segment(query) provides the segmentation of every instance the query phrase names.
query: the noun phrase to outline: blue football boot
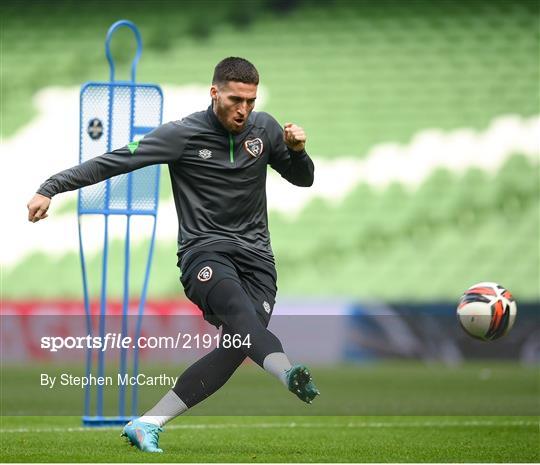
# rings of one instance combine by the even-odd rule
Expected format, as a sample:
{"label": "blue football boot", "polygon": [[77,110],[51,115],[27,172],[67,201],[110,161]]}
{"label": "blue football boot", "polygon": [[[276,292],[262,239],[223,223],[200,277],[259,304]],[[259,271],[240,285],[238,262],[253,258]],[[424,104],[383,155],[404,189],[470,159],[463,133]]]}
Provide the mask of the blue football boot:
{"label": "blue football boot", "polygon": [[126,424],[120,436],[126,438],[127,442],[144,452],[162,453],[163,451],[158,447],[159,433],[163,431],[162,428],[150,423],[142,422],[136,419]]}

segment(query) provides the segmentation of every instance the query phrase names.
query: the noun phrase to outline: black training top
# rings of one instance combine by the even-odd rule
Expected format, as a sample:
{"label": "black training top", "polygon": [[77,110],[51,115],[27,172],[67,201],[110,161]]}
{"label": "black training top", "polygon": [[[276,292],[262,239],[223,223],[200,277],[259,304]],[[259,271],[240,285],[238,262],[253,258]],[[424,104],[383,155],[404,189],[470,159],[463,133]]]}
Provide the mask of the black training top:
{"label": "black training top", "polygon": [[310,186],[313,182],[314,167],[312,161],[305,152],[294,152],[287,148],[283,140],[283,130],[273,117],[263,112],[252,112],[243,131],[238,134],[230,134],[218,120],[211,107],[205,111],[197,112],[181,120],[163,124],[145,136],[134,150],[128,146],[109,152],[54,175],[41,185],[37,192],[47,197],[100,182],[108,178],[154,164],[168,163],[175,204],[179,220],[178,255],[182,258],[201,247],[222,242],[232,243],[247,248],[263,258],[273,261],[268,229],[266,197],[266,174],[268,163],[287,180],[298,186]]}

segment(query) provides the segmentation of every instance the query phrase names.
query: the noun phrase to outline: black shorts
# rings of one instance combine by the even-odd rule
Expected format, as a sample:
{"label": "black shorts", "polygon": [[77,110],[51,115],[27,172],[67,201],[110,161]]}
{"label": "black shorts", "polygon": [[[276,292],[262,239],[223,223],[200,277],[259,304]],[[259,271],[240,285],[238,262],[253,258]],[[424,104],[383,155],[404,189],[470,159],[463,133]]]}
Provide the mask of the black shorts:
{"label": "black shorts", "polygon": [[180,279],[187,297],[200,308],[203,313],[204,319],[216,327],[220,327],[222,323],[209,306],[207,302],[208,296],[214,286],[224,279],[231,279],[239,283],[250,299],[257,313],[263,322],[267,326],[273,311],[277,289],[275,268],[273,264],[244,249],[231,246],[219,251],[202,251],[192,254],[182,265],[182,275]]}

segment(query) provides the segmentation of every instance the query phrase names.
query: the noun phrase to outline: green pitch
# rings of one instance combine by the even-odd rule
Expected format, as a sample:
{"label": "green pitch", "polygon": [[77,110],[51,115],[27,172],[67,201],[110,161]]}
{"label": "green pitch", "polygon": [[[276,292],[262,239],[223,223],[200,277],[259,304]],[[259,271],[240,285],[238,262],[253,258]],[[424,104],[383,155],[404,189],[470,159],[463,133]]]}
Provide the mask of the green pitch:
{"label": "green pitch", "polygon": [[1,460],[7,462],[538,462],[540,458],[540,438],[538,417],[265,417],[186,417],[177,419],[167,427],[159,440],[165,454],[145,454],[125,444],[119,437],[120,428],[100,429],[80,428],[80,419],[73,417],[2,417]]}
{"label": "green pitch", "polygon": [[[0,462],[335,462],[540,462],[539,381],[537,367],[507,362],[472,362],[452,367],[403,361],[399,362],[331,367],[311,367],[322,394],[310,407],[299,401],[277,382],[252,365],[243,366],[221,390],[193,410],[191,415],[181,417],[167,425],[159,443],[166,453],[159,455],[144,454],[124,443],[119,436],[121,428],[97,429],[82,428],[80,416],[72,416],[82,410],[82,391],[58,391],[62,396],[48,397],[47,390],[38,387],[39,372],[48,368],[43,365],[36,367],[2,367],[2,416],[0,420]],[[141,389],[139,410],[144,411],[160,398],[164,389]],[[153,367],[171,374],[180,373],[181,367]],[[116,400],[116,392],[106,394],[106,399]]]}
{"label": "green pitch", "polygon": [[[309,407],[284,390],[283,386],[252,363],[242,366],[226,384],[209,399],[196,406],[190,413],[197,416],[243,417],[248,416],[318,416],[322,417],[339,416],[512,416],[540,415],[538,367],[515,362],[479,361],[449,366],[439,363],[427,364],[415,361],[385,362],[359,365],[349,364],[334,366],[311,366],[317,386],[323,394]],[[53,389],[40,386],[40,372],[58,376],[62,372],[84,375],[84,366],[39,364],[2,367],[0,410],[6,417],[11,415],[48,417],[82,415],[83,391],[80,387],[57,386]],[[140,386],[139,391],[139,411],[144,412],[153,406],[170,386]],[[141,362],[141,371],[149,375],[164,373],[170,376],[178,376],[186,367]],[[118,386],[109,386],[104,389],[104,415],[117,415]],[[108,373],[114,375],[118,370],[108,366]]]}

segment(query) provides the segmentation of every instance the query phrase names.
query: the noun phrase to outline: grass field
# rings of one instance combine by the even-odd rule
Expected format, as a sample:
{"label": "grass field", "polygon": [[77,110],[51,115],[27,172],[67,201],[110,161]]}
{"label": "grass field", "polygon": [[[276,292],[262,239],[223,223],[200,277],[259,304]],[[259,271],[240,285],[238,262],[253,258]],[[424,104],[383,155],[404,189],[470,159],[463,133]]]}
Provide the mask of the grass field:
{"label": "grass field", "polygon": [[[439,363],[425,363],[404,360],[361,364],[344,364],[332,366],[312,366],[316,383],[322,394],[313,405],[307,406],[292,395],[283,391],[283,386],[252,363],[247,363],[238,370],[225,386],[210,398],[196,406],[189,414],[199,416],[243,417],[248,416],[443,416],[517,416],[540,415],[540,380],[538,367],[523,365],[510,361],[479,361],[450,366]],[[62,372],[80,376],[84,375],[84,366],[39,364],[27,366],[2,367],[1,398],[0,408],[4,415],[39,416],[46,417],[78,415],[82,413],[84,390],[77,386],[59,386],[59,381],[53,389],[40,386],[40,372],[59,377]],[[141,385],[139,389],[139,411],[144,412],[153,406],[170,387]],[[163,373],[169,376],[178,376],[186,366],[161,365],[142,361],[141,372],[151,377]],[[117,414],[118,385],[104,387],[104,415]],[[106,373],[114,376],[119,372],[111,367]],[[94,387],[92,400],[96,400]]]}
{"label": "grass field", "polygon": [[[540,462],[540,407],[538,367],[508,362],[477,361],[450,367],[444,365],[402,361],[374,364],[313,367],[314,375],[322,394],[311,407],[300,402],[276,381],[251,364],[242,367],[220,391],[185,415],[168,424],[159,442],[166,453],[159,455],[148,455],[126,445],[119,436],[121,428],[91,429],[81,427],[81,417],[75,415],[82,411],[82,390],[66,389],[51,397],[50,388],[39,388],[39,371],[48,371],[46,366],[22,369],[2,367],[1,462],[357,462]],[[167,388],[145,387],[140,392],[140,410],[144,411],[160,398]],[[179,373],[181,368],[163,366],[148,371],[156,373],[162,369],[170,374]],[[114,402],[117,396],[106,391],[106,398]]]}
{"label": "grass field", "polygon": [[260,417],[182,417],[168,425],[161,437],[160,445],[164,450],[164,454],[144,454],[124,443],[119,436],[120,428],[94,429],[81,428],[79,417],[3,417],[0,430],[2,434],[1,459],[6,462],[538,462],[540,458],[539,417]]}

